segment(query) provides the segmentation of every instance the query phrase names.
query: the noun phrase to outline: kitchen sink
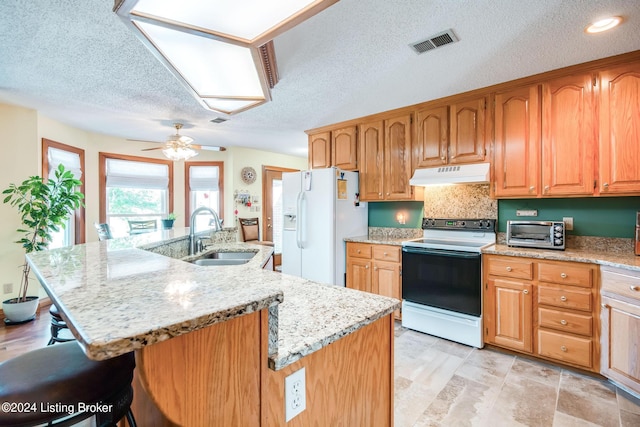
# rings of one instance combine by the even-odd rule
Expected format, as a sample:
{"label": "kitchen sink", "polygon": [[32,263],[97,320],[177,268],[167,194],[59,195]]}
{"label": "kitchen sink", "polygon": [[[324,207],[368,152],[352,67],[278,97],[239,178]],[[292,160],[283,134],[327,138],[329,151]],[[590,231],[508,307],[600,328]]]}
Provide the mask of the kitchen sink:
{"label": "kitchen sink", "polygon": [[250,260],[257,252],[211,252],[203,255],[200,259],[228,260]]}
{"label": "kitchen sink", "polygon": [[221,259],[215,258],[203,258],[192,261],[192,263],[201,266],[211,266],[234,265],[240,265],[248,263],[250,259],[241,259],[225,258]]}

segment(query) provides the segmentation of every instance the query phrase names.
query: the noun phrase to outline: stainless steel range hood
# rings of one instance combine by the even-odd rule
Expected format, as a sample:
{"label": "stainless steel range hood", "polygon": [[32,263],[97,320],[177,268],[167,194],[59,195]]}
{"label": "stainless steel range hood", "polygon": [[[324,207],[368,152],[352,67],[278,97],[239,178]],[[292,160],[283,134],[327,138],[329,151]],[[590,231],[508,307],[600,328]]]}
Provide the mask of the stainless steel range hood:
{"label": "stainless steel range hood", "polygon": [[490,177],[490,163],[479,163],[475,164],[452,165],[430,168],[416,169],[414,174],[409,183],[414,186],[423,186],[449,184],[468,184],[489,183]]}

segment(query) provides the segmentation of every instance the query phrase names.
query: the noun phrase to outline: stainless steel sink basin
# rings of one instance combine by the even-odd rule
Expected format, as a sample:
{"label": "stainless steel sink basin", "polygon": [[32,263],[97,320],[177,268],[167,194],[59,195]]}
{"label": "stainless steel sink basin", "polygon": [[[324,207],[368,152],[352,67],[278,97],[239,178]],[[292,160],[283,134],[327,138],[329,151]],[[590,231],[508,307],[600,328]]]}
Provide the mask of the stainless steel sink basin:
{"label": "stainless steel sink basin", "polygon": [[252,258],[257,253],[253,252],[211,252],[202,256],[200,259],[217,259],[221,260],[225,259],[242,260],[248,260]]}
{"label": "stainless steel sink basin", "polygon": [[239,265],[246,264],[250,259],[236,259],[230,258],[225,259],[225,258],[221,259],[213,258],[204,258],[193,261],[194,264],[201,266],[211,266],[234,265]]}

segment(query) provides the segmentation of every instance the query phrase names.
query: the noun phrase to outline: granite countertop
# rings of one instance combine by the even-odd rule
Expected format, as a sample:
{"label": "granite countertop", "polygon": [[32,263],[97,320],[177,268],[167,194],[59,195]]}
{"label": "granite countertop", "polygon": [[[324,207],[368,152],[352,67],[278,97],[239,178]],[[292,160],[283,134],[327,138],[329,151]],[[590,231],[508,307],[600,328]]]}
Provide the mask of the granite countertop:
{"label": "granite countertop", "polygon": [[269,309],[269,366],[276,371],[392,312],[401,304],[397,300],[341,287],[323,285],[296,277],[261,269],[272,254],[273,247],[243,243],[214,243],[202,252],[224,251],[228,252],[253,251],[257,253],[247,264],[227,266],[200,266],[143,249],[155,249],[169,243],[181,243],[188,235],[188,228],[184,228],[73,246],[28,254],[28,259],[34,272],[53,301],[68,320],[71,329],[89,357],[96,360],[103,360],[262,309]]}
{"label": "granite countertop", "polygon": [[496,244],[482,250],[482,254],[489,254],[537,258],[541,259],[590,263],[615,267],[636,271],[640,271],[640,257],[636,256],[630,252],[597,251],[582,249],[567,249],[563,251],[512,247],[502,244]]}
{"label": "granite countertop", "polygon": [[351,242],[373,244],[381,244],[390,245],[401,246],[403,241],[411,240],[410,238],[404,237],[373,236],[358,236],[354,237],[349,237],[344,239],[345,242]]}

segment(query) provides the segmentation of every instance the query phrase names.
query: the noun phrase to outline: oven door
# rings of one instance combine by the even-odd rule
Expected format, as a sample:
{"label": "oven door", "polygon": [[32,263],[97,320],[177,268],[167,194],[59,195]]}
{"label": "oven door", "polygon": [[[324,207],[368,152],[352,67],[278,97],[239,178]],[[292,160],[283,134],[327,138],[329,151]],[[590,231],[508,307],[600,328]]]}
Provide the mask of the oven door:
{"label": "oven door", "polygon": [[411,247],[402,247],[402,296],[404,300],[424,305],[474,316],[481,316],[481,253]]}

